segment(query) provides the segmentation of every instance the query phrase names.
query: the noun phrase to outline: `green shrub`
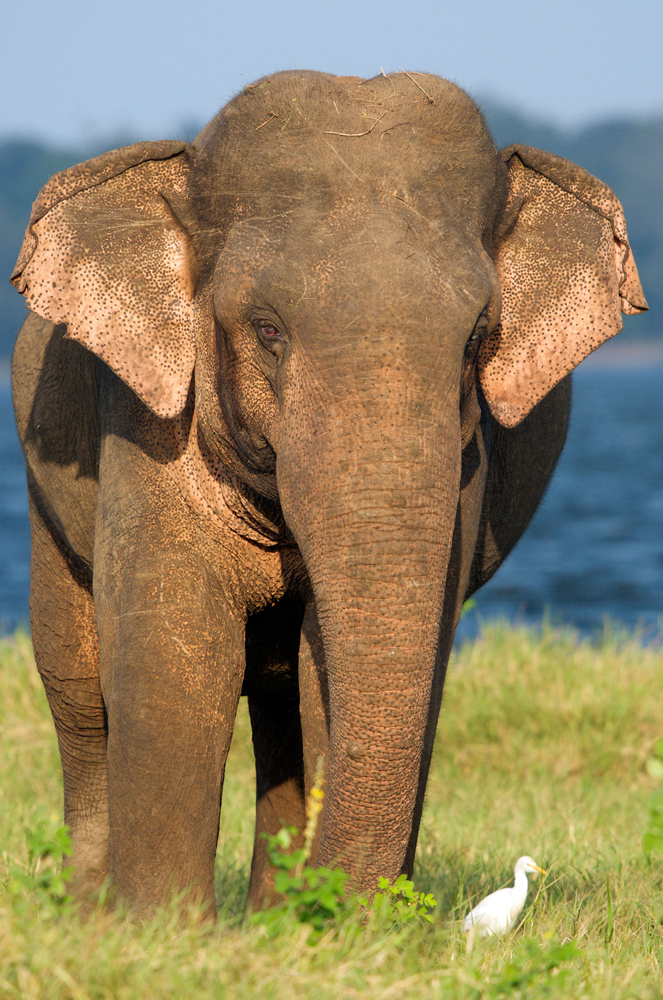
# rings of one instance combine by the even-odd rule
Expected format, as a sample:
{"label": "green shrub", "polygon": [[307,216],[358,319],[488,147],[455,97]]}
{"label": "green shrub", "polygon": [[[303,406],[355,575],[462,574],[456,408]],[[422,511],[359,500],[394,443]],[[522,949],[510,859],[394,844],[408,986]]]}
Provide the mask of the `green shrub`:
{"label": "green shrub", "polygon": [[61,865],[63,856],[71,852],[72,846],[68,826],[59,827],[50,837],[46,832],[46,824],[40,821],[33,830],[26,829],[25,836],[27,851],[27,861],[22,864],[10,864],[5,887],[13,901],[15,909],[22,912],[34,904],[51,915],[60,913],[66,909],[71,901],[66,885],[74,870],[70,865],[62,869]]}
{"label": "green shrub", "polygon": [[381,927],[390,926],[399,927],[418,918],[432,924],[433,918],[429,911],[438,904],[431,893],[416,892],[411,881],[403,874],[392,883],[382,876],[379,880],[379,890],[371,900],[364,896],[354,896],[347,893],[348,874],[340,868],[312,867],[307,865],[309,846],[290,850],[297,829],[291,827],[282,829],[275,835],[267,837],[269,859],[275,870],[274,889],[284,899],[282,904],[251,915],[250,923],[264,925],[271,935],[275,935],[294,922],[312,926],[309,943],[314,944],[328,930],[342,920],[356,922],[358,930],[366,922]]}

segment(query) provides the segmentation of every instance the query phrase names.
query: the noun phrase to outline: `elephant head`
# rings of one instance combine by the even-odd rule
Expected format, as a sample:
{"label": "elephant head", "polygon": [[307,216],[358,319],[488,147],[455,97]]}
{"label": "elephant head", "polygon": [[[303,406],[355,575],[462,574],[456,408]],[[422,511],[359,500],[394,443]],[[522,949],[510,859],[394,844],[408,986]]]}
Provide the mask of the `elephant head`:
{"label": "elephant head", "polygon": [[365,885],[401,869],[411,838],[420,774],[441,691],[440,665],[450,644],[470,575],[489,457],[486,430],[491,421],[514,428],[581,359],[621,329],[621,313],[646,309],[627,239],[621,206],[608,187],[561,158],[519,145],[498,153],[475,105],[458,87],[435,76],[401,73],[367,81],[291,71],[258,81],[229,103],[193,143],[146,142],[107,154],[53,178],[36,204],[14,280],[35,313],[68,327],[68,335],[96,354],[164,421],[176,419],[192,399],[213,475],[216,462],[231,470],[239,489],[288,532],[300,550],[319,623],[329,687],[329,792],[321,844],[321,862],[341,857]]}

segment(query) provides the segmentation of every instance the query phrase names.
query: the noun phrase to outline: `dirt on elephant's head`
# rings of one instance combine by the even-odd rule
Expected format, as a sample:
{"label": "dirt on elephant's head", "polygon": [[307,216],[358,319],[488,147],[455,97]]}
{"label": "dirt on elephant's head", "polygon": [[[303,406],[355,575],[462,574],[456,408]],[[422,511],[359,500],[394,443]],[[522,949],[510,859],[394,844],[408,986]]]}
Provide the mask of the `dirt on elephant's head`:
{"label": "dirt on elephant's head", "polygon": [[203,257],[208,258],[234,220],[258,216],[292,215],[302,208],[328,215],[341,199],[380,200],[398,199],[429,220],[448,213],[467,216],[468,206],[477,221],[485,222],[493,209],[495,182],[503,170],[480,112],[463,90],[448,81],[432,75],[405,72],[364,80],[354,77],[338,77],[316,72],[283,72],[250,84],[223,108],[194,141],[193,199],[201,222],[201,236],[207,235]]}

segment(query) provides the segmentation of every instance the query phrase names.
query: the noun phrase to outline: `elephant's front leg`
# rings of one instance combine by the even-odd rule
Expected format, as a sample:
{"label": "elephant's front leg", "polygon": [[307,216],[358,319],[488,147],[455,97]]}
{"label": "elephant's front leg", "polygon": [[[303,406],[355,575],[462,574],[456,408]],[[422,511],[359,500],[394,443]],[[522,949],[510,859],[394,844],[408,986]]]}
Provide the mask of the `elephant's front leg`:
{"label": "elephant's front leg", "polygon": [[64,798],[64,818],[71,831],[73,874],[69,889],[76,899],[85,902],[101,888],[108,873],[108,827],[106,714],[100,686],[98,646],[93,602],[84,578],[58,546],[31,496],[32,552],[31,594],[32,636],[36,660],[45,688],[56,728],[63,770]]}
{"label": "elephant's front leg", "polygon": [[230,610],[220,591],[212,593],[199,559],[190,548],[155,547],[148,537],[140,555],[117,548],[105,552],[95,582],[101,656],[101,679],[108,716],[108,757],[110,830],[109,871],[116,893],[140,912],[165,902],[173,890],[191,892],[209,914],[214,912],[214,866],[224,771],[244,672],[244,628]]}

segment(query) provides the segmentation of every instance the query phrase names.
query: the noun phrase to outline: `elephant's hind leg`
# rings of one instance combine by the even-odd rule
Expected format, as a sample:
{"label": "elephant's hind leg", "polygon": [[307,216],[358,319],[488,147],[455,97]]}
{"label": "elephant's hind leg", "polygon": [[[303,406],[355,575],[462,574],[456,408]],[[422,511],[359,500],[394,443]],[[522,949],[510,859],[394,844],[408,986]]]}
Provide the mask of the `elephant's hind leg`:
{"label": "elephant's hind leg", "polygon": [[274,901],[273,879],[274,872],[269,862],[265,835],[274,835],[283,827],[297,827],[298,833],[292,847],[301,846],[306,823],[302,734],[297,676],[297,661],[302,608],[286,600],[249,620],[247,631],[247,671],[244,690],[247,695],[252,728],[256,768],[256,828],[247,909],[255,911]]}
{"label": "elephant's hind leg", "polygon": [[264,695],[249,694],[248,699],[256,764],[256,818],[255,837],[247,908],[253,912],[274,901],[273,881],[274,873],[269,862],[265,835],[274,835],[283,827],[296,827],[299,833],[293,842],[293,847],[301,846],[306,823],[301,729],[298,697],[268,693]]}
{"label": "elephant's hind leg", "polygon": [[33,644],[37,665],[45,687],[57,734],[64,779],[64,813],[73,841],[72,863],[74,870],[71,887],[76,899],[87,899],[100,888],[108,873],[108,839],[109,831],[106,753],[107,731],[106,714],[100,686],[98,642],[92,598],[84,581],[63,555],[31,500],[32,554],[31,610]]}

